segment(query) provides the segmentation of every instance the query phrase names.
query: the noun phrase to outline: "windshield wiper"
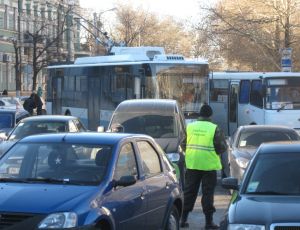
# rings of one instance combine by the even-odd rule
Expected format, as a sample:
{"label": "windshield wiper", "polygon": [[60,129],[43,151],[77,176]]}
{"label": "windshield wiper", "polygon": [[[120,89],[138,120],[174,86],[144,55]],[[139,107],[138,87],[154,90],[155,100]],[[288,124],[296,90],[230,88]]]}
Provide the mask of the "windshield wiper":
{"label": "windshield wiper", "polygon": [[262,195],[287,195],[290,193],[285,193],[273,191],[269,190],[271,191],[262,191],[252,192],[248,192],[245,194]]}
{"label": "windshield wiper", "polygon": [[82,182],[66,179],[62,179],[46,178],[41,178],[37,177],[39,178],[26,178],[25,180],[29,182],[42,182],[46,183],[61,184],[67,184],[82,185],[87,184]]}
{"label": "windshield wiper", "polygon": [[0,178],[0,182],[12,182],[23,183],[27,183],[29,182],[25,179],[21,178]]}
{"label": "windshield wiper", "polygon": [[277,109],[277,113],[278,112],[284,109],[287,105],[292,104],[294,103],[292,102],[284,102],[286,103],[282,103],[281,106]]}

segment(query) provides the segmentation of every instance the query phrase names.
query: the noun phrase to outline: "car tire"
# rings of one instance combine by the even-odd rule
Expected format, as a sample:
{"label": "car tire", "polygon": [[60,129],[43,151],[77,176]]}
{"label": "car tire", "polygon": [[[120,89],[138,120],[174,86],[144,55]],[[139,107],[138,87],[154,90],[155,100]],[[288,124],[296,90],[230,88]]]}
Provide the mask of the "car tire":
{"label": "car tire", "polygon": [[173,206],[169,214],[167,219],[167,223],[165,229],[166,230],[179,230],[179,226],[180,216],[178,211],[176,207],[176,206],[173,205]]}

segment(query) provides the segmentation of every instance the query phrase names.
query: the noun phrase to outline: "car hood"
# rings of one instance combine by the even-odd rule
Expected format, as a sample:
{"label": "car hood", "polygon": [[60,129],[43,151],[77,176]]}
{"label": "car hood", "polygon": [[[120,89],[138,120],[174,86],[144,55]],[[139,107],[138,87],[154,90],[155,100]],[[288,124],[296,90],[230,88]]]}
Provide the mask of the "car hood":
{"label": "car hood", "polygon": [[161,147],[166,153],[174,153],[178,152],[178,147],[180,144],[180,142],[178,138],[155,138],[155,140]]}
{"label": "car hood", "polygon": [[63,211],[73,210],[79,205],[89,204],[90,197],[97,191],[99,191],[99,187],[89,186],[61,185],[33,184],[6,183],[1,183],[0,196],[0,211],[13,212],[21,212],[44,213],[49,213]]}
{"label": "car hood", "polygon": [[291,196],[287,197],[279,196],[256,196],[248,197],[242,197],[237,201],[235,205],[233,218],[229,221],[232,223],[245,223],[252,224],[250,223],[263,224],[273,223],[292,222],[299,221],[300,205],[299,206],[300,196]]}
{"label": "car hood", "polygon": [[255,148],[238,148],[234,150],[237,152],[237,156],[239,156],[247,159],[251,159],[253,156],[257,149]]}

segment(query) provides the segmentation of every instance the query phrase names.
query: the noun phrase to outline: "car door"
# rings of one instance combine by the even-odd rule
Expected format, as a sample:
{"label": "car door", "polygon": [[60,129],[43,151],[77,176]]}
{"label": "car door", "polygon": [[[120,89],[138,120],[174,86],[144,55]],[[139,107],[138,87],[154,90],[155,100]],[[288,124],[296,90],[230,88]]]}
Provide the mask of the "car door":
{"label": "car door", "polygon": [[132,143],[127,143],[121,146],[118,159],[115,167],[113,179],[117,181],[123,176],[134,176],[137,178],[137,182],[134,184],[129,186],[123,187],[120,186],[111,191],[107,198],[105,206],[109,208],[115,220],[117,229],[141,229],[145,227],[147,206],[146,195],[146,188],[143,180],[140,180],[137,163],[136,155],[133,148]]}
{"label": "car door", "polygon": [[166,210],[170,194],[170,190],[169,186],[170,181],[166,176],[163,171],[162,164],[161,160],[157,152],[151,143],[145,140],[137,141],[137,145],[142,163],[147,191],[147,202],[148,206],[147,223],[147,229],[157,229],[161,228],[163,220]]}

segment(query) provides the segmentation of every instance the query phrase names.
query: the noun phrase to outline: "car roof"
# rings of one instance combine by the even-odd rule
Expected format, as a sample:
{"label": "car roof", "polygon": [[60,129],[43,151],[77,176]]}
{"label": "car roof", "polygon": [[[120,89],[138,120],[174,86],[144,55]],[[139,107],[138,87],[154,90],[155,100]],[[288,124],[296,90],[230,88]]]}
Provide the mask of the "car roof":
{"label": "car roof", "polygon": [[27,111],[23,109],[19,109],[5,108],[0,108],[0,113],[16,113],[17,115],[20,114],[20,115],[24,114],[28,114],[28,113]]}
{"label": "car roof", "polygon": [[282,130],[291,131],[291,130],[297,132],[293,128],[281,125],[244,125],[239,127],[240,131],[270,131],[278,131]]}
{"label": "car roof", "polygon": [[23,122],[30,121],[67,121],[77,119],[79,118],[73,116],[59,115],[40,115],[38,116],[33,116],[25,118],[22,120]]}
{"label": "car roof", "polygon": [[130,100],[126,100],[120,103],[115,111],[118,112],[126,112],[130,113],[130,112],[134,113],[138,112],[149,113],[147,112],[158,113],[174,113],[177,104],[176,100],[168,99],[132,99]]}
{"label": "car roof", "polygon": [[100,145],[98,144],[107,145],[113,145],[120,141],[121,139],[133,137],[141,137],[145,138],[152,139],[150,136],[139,134],[116,133],[108,133],[88,132],[83,132],[79,133],[64,133],[46,134],[42,134],[27,136],[20,140],[21,143],[50,143],[48,142],[54,143],[58,143],[62,142],[67,143],[90,144],[95,144]]}
{"label": "car roof", "polygon": [[283,154],[288,153],[299,153],[300,155],[300,141],[277,141],[279,142],[274,142],[264,143],[260,146],[257,152],[260,154],[274,154],[279,153]]}

